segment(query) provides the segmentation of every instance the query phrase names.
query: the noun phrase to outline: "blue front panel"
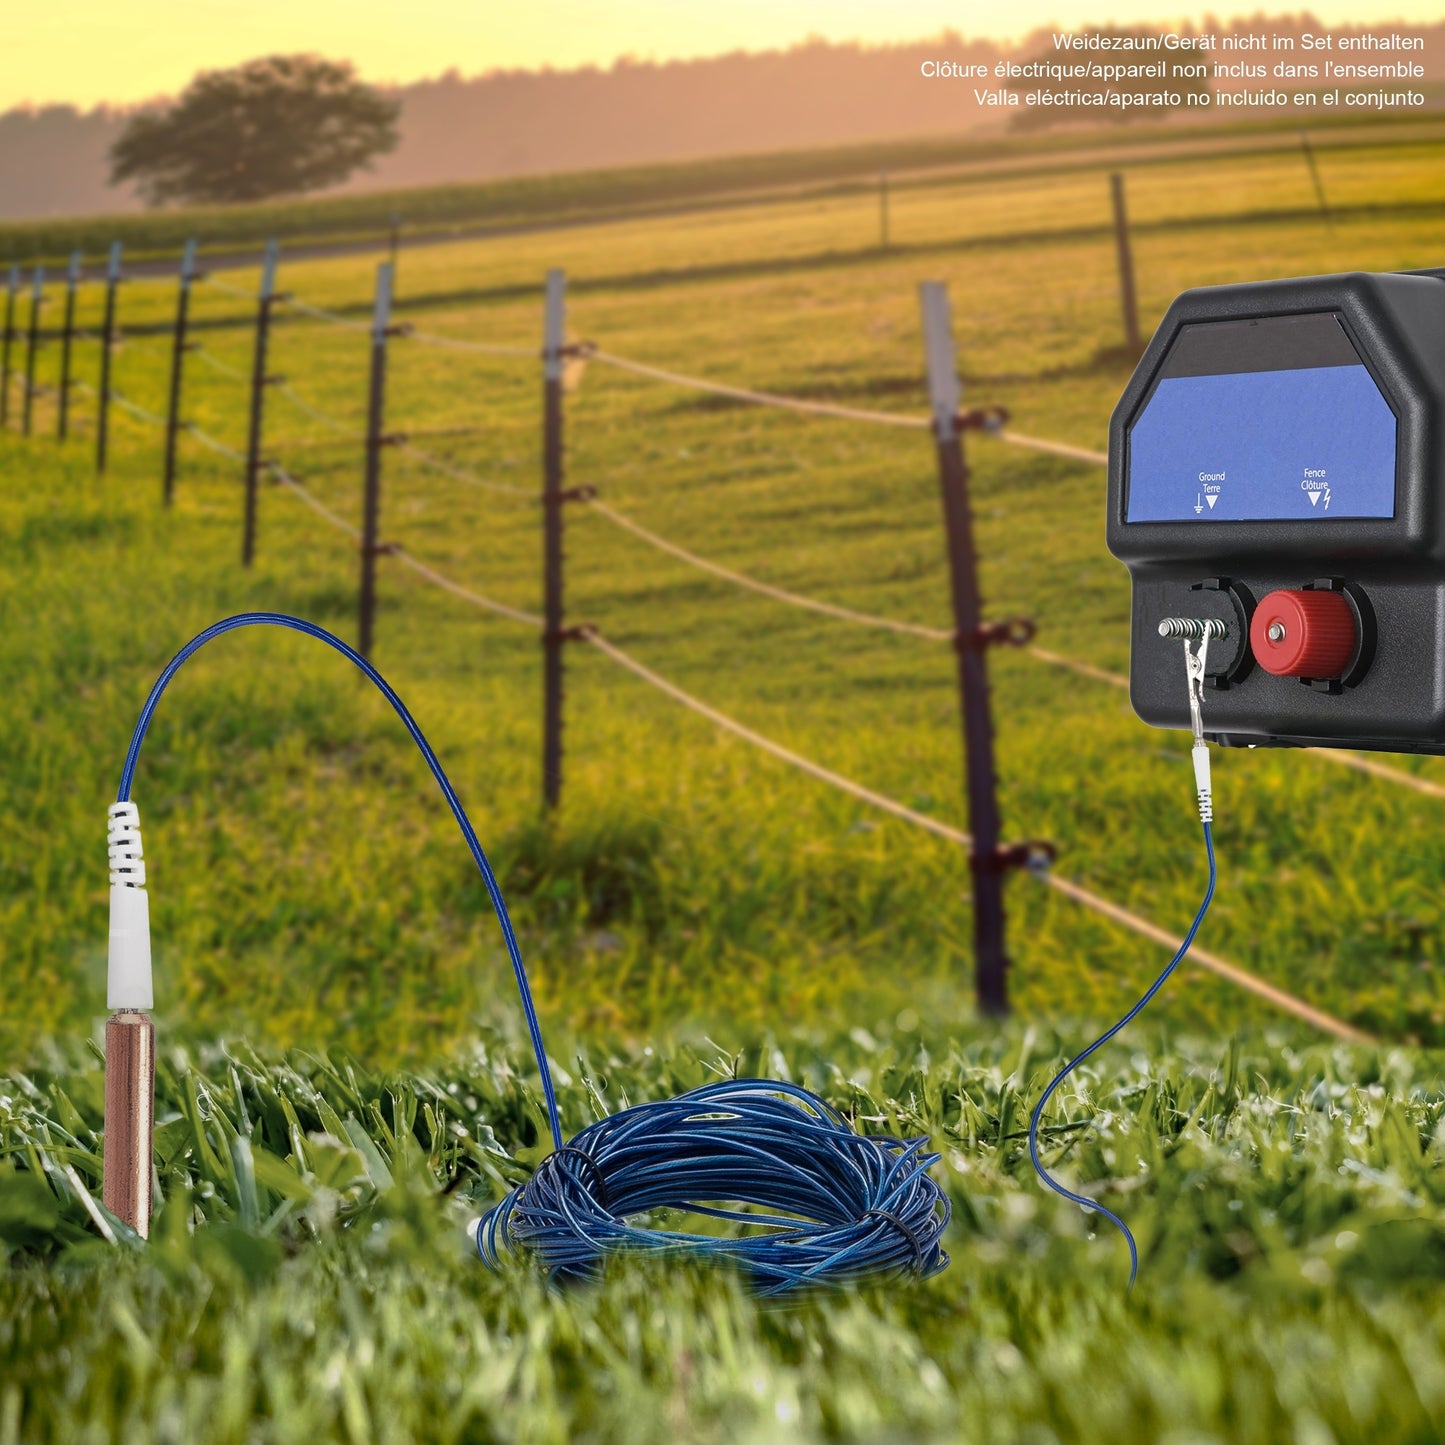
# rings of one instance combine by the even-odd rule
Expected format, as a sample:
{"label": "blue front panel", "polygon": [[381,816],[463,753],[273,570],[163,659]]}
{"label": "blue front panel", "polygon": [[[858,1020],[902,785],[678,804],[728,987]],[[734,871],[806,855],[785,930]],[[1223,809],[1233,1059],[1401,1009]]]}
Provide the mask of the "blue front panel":
{"label": "blue front panel", "polygon": [[1167,377],[1161,380],[1130,431],[1126,521],[1311,520],[1334,517],[1391,518],[1395,507],[1396,419],[1365,366],[1357,364],[1286,370]]}

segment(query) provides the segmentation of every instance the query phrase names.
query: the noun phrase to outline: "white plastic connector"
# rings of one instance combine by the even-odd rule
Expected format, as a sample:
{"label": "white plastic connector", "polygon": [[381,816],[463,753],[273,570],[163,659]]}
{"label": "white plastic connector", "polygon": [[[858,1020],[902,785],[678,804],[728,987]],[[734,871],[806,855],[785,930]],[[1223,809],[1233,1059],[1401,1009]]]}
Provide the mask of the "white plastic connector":
{"label": "white plastic connector", "polygon": [[1212,788],[1209,749],[1207,743],[1199,742],[1192,747],[1192,756],[1200,817],[1202,822],[1209,823],[1213,821],[1212,804]]}
{"label": "white plastic connector", "polygon": [[113,803],[108,810],[108,848],[110,867],[110,914],[107,1004],[111,1010],[150,1010],[154,1005],[148,903],[145,868],[138,814],[134,802]]}

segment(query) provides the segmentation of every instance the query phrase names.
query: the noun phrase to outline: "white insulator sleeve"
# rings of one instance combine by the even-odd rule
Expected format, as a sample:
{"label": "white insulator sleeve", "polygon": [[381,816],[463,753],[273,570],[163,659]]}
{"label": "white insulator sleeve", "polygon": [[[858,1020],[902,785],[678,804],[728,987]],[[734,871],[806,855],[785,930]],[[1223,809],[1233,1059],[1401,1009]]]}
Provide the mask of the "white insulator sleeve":
{"label": "white insulator sleeve", "polygon": [[113,804],[108,811],[108,846],[110,865],[110,915],[107,1005],[111,1010],[150,1009],[154,1006],[148,904],[138,812],[133,802]]}
{"label": "white insulator sleeve", "polygon": [[134,802],[112,803],[107,812],[108,825],[107,830],[111,886],[145,887],[146,878],[138,811]]}
{"label": "white insulator sleeve", "polygon": [[1196,782],[1196,789],[1201,820],[1206,823],[1212,822],[1212,789],[1209,750],[1206,743],[1198,743],[1192,749],[1192,758]]}

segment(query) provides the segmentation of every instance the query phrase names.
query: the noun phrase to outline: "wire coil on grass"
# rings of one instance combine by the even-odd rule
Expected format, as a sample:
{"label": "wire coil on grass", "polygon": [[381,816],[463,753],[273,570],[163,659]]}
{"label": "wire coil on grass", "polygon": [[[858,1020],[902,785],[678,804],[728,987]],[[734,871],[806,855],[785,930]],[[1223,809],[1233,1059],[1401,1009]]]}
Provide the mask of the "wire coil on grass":
{"label": "wire coil on grass", "polygon": [[[382,693],[418,747],[447,803],[483,880],[503,935],[541,1080],[553,1150],[527,1181],[477,1223],[474,1236],[481,1257],[495,1268],[508,1245],[533,1253],[558,1282],[592,1275],[605,1255],[627,1251],[733,1261],[744,1267],[761,1293],[778,1294],[804,1285],[839,1284],[867,1276],[932,1276],[949,1264],[939,1242],[951,1216],[947,1197],[926,1172],[941,1156],[922,1153],[928,1140],[858,1135],[828,1103],[794,1084],[764,1080],[730,1080],[706,1086],[669,1101],[639,1105],[596,1122],[564,1142],[555,1086],[520,946],[494,870],[442,764],[399,695],[363,655],[316,623],[279,613],[253,612],[226,617],[197,634],[167,663],[148,694],[130,740],[117,793],[117,805],[129,805],[141,748],[161,697],[180,668],[200,648],[228,631],[260,625],[280,627],[313,637],[353,662]],[[729,1237],[642,1228],[629,1222],[635,1216],[666,1207],[769,1232]],[[722,1206],[739,1204],[787,1211],[776,1215]]]}
{"label": "wire coil on grass", "polygon": [[[635,1106],[590,1124],[542,1161],[529,1179],[476,1222],[474,1238],[482,1260],[495,1269],[511,1248],[532,1255],[559,1284],[591,1277],[607,1255],[622,1253],[729,1260],[743,1268],[761,1294],[779,1294],[801,1286],[834,1285],[881,1275],[934,1276],[950,1262],[940,1243],[951,1213],[948,1198],[926,1171],[941,1156],[923,1152],[928,1140],[859,1135],[835,1109],[809,1091],[790,1083],[754,1079],[717,1082],[668,1100]],[[658,1209],[672,1209],[768,1230],[731,1237],[640,1227],[631,1218]],[[725,1205],[745,1204],[784,1212],[760,1213]]]}

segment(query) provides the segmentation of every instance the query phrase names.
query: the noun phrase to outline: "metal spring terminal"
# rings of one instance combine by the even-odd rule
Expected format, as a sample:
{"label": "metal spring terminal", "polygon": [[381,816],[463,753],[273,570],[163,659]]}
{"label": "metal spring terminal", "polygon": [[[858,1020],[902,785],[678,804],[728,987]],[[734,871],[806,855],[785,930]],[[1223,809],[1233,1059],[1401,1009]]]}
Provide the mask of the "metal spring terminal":
{"label": "metal spring terminal", "polygon": [[1158,626],[1158,633],[1161,638],[1199,641],[1207,639],[1223,639],[1229,635],[1228,623],[1218,619],[1168,617],[1161,620]]}

